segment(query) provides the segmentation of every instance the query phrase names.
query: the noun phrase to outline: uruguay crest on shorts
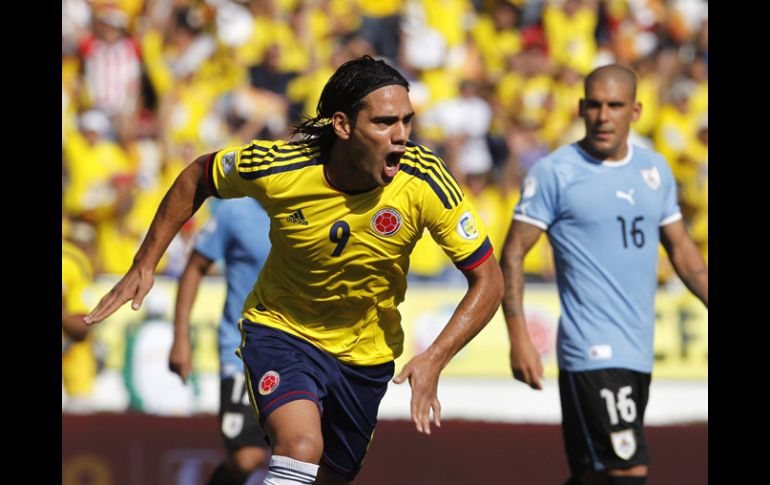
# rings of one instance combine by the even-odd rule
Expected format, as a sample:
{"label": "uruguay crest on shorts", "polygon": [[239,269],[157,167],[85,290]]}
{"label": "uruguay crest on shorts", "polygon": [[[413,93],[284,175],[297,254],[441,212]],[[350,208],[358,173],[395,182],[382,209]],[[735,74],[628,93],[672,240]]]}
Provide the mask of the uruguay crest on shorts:
{"label": "uruguay crest on shorts", "polygon": [[610,434],[613,448],[614,451],[617,456],[625,460],[630,459],[635,454],[637,447],[633,428],[616,432]]}

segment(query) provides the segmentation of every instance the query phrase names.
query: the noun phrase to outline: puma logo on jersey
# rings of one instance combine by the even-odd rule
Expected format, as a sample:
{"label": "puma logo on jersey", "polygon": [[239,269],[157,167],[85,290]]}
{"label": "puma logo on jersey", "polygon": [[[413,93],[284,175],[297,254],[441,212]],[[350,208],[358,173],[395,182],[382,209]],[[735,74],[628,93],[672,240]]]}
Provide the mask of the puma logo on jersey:
{"label": "puma logo on jersey", "polygon": [[301,210],[301,208],[290,215],[287,219],[288,222],[300,224],[304,225],[308,225],[308,221],[305,218]]}
{"label": "puma logo on jersey", "polygon": [[630,189],[628,193],[625,193],[619,190],[618,191],[617,190],[615,195],[619,198],[626,200],[632,205],[635,205],[635,202],[633,198],[634,188]]}

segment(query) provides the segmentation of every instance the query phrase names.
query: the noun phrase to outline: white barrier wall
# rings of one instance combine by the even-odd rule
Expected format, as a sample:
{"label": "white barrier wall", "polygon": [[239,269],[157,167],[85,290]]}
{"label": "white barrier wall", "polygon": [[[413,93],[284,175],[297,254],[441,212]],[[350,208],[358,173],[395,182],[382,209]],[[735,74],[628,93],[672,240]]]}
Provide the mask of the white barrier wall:
{"label": "white barrier wall", "polygon": [[[555,285],[547,284],[527,285],[524,302],[532,337],[543,358],[546,382],[544,391],[537,393],[510,378],[507,335],[501,309],[480,334],[459,353],[443,372],[440,393],[447,418],[460,418],[536,422],[558,422],[559,415],[556,379],[555,339],[559,312],[559,303]],[[648,416],[651,424],[660,423],[707,420],[708,334],[707,310],[683,288],[682,290],[659,290],[656,303],[655,369]],[[95,401],[103,407],[118,411],[131,403],[133,408],[151,410],[156,396],[141,395],[143,389],[153,389],[151,383],[140,381],[163,372],[166,355],[154,345],[146,345],[141,335],[150,329],[141,327],[146,318],[144,309],[135,312],[127,305],[95,329],[95,339],[101,347],[105,371],[97,383]],[[179,393],[180,399],[194,399],[195,403],[178,403],[176,415],[192,412],[216,412],[218,403],[216,331],[224,301],[225,285],[223,278],[205,278],[192,313],[195,376],[191,383],[191,394]],[[425,285],[411,285],[401,306],[405,336],[404,354],[397,360],[397,371],[412,356],[426,348],[445,325],[464,292],[464,288],[450,288]],[[408,387],[392,385],[383,403],[381,413],[384,419],[408,419]],[[176,291],[176,280],[158,277],[153,291],[155,305],[166,305],[167,333],[171,332],[171,314]],[[114,284],[114,278],[102,278],[95,283],[94,294],[100,296]],[[152,327],[154,333],[165,331],[157,322]],[[128,390],[122,394],[116,391],[121,384]],[[127,348],[131,358],[127,368]],[[153,368],[153,372],[145,372],[144,367]]]}

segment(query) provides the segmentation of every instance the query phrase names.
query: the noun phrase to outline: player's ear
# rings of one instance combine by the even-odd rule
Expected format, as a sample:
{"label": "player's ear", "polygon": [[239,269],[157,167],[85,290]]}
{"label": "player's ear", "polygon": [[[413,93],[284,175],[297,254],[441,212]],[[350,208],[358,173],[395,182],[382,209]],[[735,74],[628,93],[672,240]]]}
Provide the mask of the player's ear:
{"label": "player's ear", "polygon": [[632,122],[634,122],[638,121],[641,115],[642,106],[641,102],[637,101],[635,101],[632,108]]}
{"label": "player's ear", "polygon": [[349,140],[352,130],[352,129],[348,115],[342,112],[338,111],[333,114],[331,121],[333,130],[338,137],[343,140]]}
{"label": "player's ear", "polygon": [[579,116],[582,118],[584,115],[584,109],[585,101],[582,97],[579,101],[578,112]]}

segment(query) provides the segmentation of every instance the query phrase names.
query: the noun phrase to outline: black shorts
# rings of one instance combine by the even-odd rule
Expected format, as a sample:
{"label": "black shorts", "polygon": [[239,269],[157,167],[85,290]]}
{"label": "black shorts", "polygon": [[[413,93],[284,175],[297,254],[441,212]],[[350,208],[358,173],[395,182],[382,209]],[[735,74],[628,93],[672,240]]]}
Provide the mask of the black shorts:
{"label": "black shorts", "polygon": [[614,469],[624,469],[648,463],[647,445],[643,429],[644,415],[648,400],[651,375],[626,369],[603,369],[594,371],[574,372],[559,370],[559,384],[562,413],[562,430],[566,452],[573,477],[579,478],[588,469],[599,471]]}
{"label": "black shorts", "polygon": [[244,361],[246,374],[251,383],[250,392],[259,413],[260,423],[264,423],[270,414],[282,406],[296,400],[308,400],[316,404],[320,414],[323,445],[321,464],[351,482],[360,470],[372,439],[377,420],[379,406],[394,372],[394,361],[366,366],[347,364],[303,339],[278,329],[242,319],[243,344],[239,349]]}
{"label": "black shorts", "polygon": [[237,374],[232,377],[222,378],[220,386],[220,406],[219,415],[220,431],[226,450],[233,451],[243,447],[251,446],[269,448],[264,431],[259,425],[249,401],[248,393],[245,383],[245,378],[243,374]]}

